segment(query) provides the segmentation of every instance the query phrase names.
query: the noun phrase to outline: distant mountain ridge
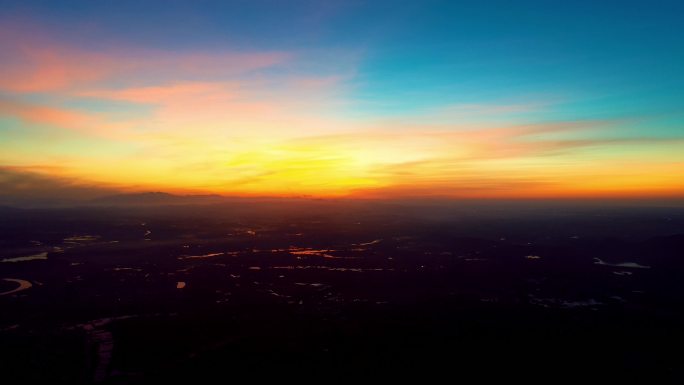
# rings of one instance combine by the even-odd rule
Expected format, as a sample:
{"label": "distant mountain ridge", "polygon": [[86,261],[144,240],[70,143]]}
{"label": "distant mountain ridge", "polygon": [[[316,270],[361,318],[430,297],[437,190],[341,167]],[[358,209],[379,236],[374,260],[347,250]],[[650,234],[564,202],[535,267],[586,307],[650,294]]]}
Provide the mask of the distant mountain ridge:
{"label": "distant mountain ridge", "polygon": [[230,198],[215,194],[201,195],[178,195],[162,192],[145,192],[141,193],[133,193],[109,195],[93,199],[88,203],[98,205],[166,205],[189,204],[201,204],[216,203],[225,201]]}

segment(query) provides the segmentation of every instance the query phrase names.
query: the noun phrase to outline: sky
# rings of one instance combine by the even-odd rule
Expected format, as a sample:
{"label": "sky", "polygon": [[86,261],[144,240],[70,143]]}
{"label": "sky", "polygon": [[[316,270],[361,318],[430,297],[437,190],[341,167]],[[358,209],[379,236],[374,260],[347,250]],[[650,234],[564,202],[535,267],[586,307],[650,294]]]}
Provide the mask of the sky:
{"label": "sky", "polygon": [[0,1],[0,188],[6,196],[96,195],[105,191],[161,191],[184,194],[216,194],[244,196],[386,198],[425,197],[472,198],[541,198],[684,197],[684,1],[184,1]]}

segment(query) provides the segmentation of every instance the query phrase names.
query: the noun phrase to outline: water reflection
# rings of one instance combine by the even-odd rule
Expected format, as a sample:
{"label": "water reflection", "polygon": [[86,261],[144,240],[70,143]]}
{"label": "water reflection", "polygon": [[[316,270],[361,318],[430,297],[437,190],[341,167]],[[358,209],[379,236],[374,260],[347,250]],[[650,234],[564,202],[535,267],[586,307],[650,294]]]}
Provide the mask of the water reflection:
{"label": "water reflection", "polygon": [[64,242],[67,243],[92,242],[97,240],[101,237],[97,235],[78,235],[70,237],[64,238]]}
{"label": "water reflection", "polygon": [[604,261],[598,258],[594,258],[594,264],[608,266],[616,267],[635,268],[648,269],[652,268],[649,266],[643,265],[633,262],[610,263]]}
{"label": "water reflection", "polygon": [[395,271],[395,268],[355,268],[337,267],[333,267],[318,265],[289,265],[285,266],[273,266],[269,268],[274,269],[282,269],[286,270],[303,269],[327,270],[329,271],[352,272],[360,272],[383,271]]}
{"label": "water reflection", "polygon": [[22,257],[8,258],[7,258],[0,260],[0,262],[6,262],[10,263],[27,261],[36,260],[46,260],[47,258],[48,253],[46,252],[36,254]]}
{"label": "water reflection", "polygon": [[355,244],[353,245],[360,246],[368,246],[380,243],[383,240],[381,239],[375,239],[375,240],[368,242]]}
{"label": "water reflection", "polygon": [[210,253],[201,255],[183,256],[178,257],[179,260],[188,259],[202,259],[214,257],[219,256],[225,254],[221,252],[216,252],[218,253]]}
{"label": "water reflection", "polygon": [[0,296],[4,295],[8,295],[21,291],[31,288],[32,286],[31,282],[27,281],[27,280],[8,278],[3,278],[4,281],[17,283],[19,286],[14,289],[8,291],[2,292],[0,292]]}

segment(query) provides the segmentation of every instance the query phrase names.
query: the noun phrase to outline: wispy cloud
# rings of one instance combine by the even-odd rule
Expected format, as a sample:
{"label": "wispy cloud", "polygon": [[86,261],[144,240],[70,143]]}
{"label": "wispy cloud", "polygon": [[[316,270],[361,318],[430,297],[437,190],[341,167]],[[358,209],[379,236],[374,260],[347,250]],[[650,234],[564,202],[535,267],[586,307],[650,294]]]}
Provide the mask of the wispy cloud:
{"label": "wispy cloud", "polygon": [[252,72],[286,62],[290,55],[283,52],[193,51],[180,53],[172,51],[129,46],[87,49],[57,40],[48,34],[42,34],[15,23],[9,23],[0,27],[0,46],[3,61],[0,76],[0,89],[12,92],[27,93],[70,92],[105,84],[124,86],[173,81],[227,78],[246,75]]}

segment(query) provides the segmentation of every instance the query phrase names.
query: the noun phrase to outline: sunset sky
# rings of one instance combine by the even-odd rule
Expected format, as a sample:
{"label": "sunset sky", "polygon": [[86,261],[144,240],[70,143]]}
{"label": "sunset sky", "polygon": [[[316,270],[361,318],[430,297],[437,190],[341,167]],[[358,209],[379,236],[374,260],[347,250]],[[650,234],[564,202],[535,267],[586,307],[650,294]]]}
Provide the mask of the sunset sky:
{"label": "sunset sky", "polygon": [[211,1],[83,1],[0,1],[0,185],[5,194],[56,193],[59,189],[153,191],[250,196],[511,198],[520,197],[684,197],[684,2],[676,1]]}

